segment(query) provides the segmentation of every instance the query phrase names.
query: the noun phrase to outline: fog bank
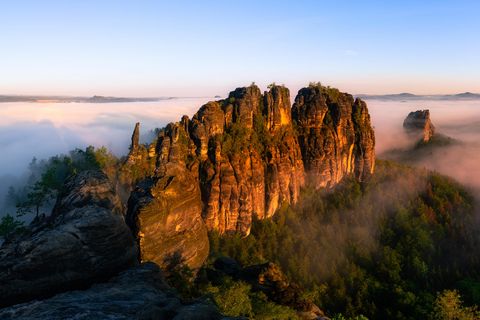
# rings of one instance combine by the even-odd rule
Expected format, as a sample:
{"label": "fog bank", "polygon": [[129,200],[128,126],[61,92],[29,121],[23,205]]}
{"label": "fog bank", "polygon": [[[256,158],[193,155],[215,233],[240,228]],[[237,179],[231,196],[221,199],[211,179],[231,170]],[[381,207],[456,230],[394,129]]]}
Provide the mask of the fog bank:
{"label": "fog bank", "polygon": [[[135,122],[141,122],[143,135],[154,128],[161,127],[172,121],[177,121],[185,114],[191,117],[210,98],[187,98],[150,102],[94,104],[90,103],[0,103],[0,146],[2,153],[0,160],[0,208],[8,187],[16,182],[25,172],[29,163],[33,157],[40,159],[67,152],[75,148],[84,148],[89,145],[106,146],[117,155],[124,155],[128,150],[130,139]],[[406,102],[374,100],[367,100],[376,136],[376,150],[379,157],[386,151],[393,148],[403,148],[413,145],[404,132],[402,124],[409,112],[421,109],[430,109],[432,120],[438,132],[464,142],[463,144],[444,147],[436,151],[430,156],[417,161],[416,165],[435,170],[452,177],[476,190],[480,189],[480,101],[410,101]]]}
{"label": "fog bank", "polygon": [[126,154],[129,148],[131,135],[136,122],[141,122],[143,138],[154,128],[161,127],[172,121],[177,121],[185,114],[191,117],[201,105],[207,102],[208,98],[185,98],[150,102],[118,103],[37,103],[24,102],[8,103],[0,103],[0,147],[1,151],[0,164],[0,212],[9,186],[20,184],[26,179],[27,168],[32,158],[45,159],[58,154],[64,154],[75,148],[84,148],[90,145],[98,147],[105,146],[118,156]]}
{"label": "fog bank", "polygon": [[375,128],[377,156],[381,158],[383,153],[390,149],[411,147],[415,142],[408,139],[402,127],[403,121],[409,112],[422,109],[429,109],[432,122],[436,128],[436,132],[457,139],[460,143],[438,148],[430,154],[413,163],[418,166],[428,168],[450,176],[462,183],[474,189],[477,193],[480,189],[480,101],[410,101],[406,102],[371,100],[367,101],[373,124]]}

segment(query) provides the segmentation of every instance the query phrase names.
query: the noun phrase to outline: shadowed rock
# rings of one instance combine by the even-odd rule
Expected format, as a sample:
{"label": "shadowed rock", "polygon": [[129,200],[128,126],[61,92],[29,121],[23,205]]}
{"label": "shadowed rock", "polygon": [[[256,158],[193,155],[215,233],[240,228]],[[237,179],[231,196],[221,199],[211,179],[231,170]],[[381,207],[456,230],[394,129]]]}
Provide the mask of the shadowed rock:
{"label": "shadowed rock", "polygon": [[213,305],[200,301],[195,301],[189,304],[184,304],[181,300],[165,282],[158,266],[150,263],[135,267],[123,272],[106,283],[97,284],[86,290],[63,293],[42,301],[35,301],[6,308],[0,310],[0,318],[4,320],[17,319],[33,320],[56,319],[163,319],[206,319],[221,319],[222,317]]}
{"label": "shadowed rock", "polygon": [[430,114],[429,110],[418,110],[414,112],[410,112],[406,119],[404,121],[403,126],[407,133],[417,138],[421,137],[420,139],[425,143],[430,141],[433,136],[435,132],[435,128],[430,119]]}
{"label": "shadowed rock", "polygon": [[11,305],[34,298],[46,297],[62,291],[85,287],[96,281],[108,278],[122,270],[137,263],[137,249],[130,230],[124,221],[121,204],[106,176],[102,173],[94,171],[87,171],[70,178],[63,188],[67,191],[59,197],[51,216],[38,224],[30,227],[24,234],[8,240],[0,248],[0,306]]}
{"label": "shadowed rock", "polygon": [[127,222],[134,232],[139,244],[141,261],[152,261],[160,265],[165,265],[165,258],[173,254],[180,254],[187,265],[195,269],[200,267],[208,256],[209,250],[209,244],[206,226],[201,217],[202,205],[198,179],[198,162],[190,162],[189,151],[189,144],[193,143],[187,137],[183,126],[178,123],[169,125],[160,135],[158,149],[158,163],[155,176],[138,184],[132,193],[128,203]]}

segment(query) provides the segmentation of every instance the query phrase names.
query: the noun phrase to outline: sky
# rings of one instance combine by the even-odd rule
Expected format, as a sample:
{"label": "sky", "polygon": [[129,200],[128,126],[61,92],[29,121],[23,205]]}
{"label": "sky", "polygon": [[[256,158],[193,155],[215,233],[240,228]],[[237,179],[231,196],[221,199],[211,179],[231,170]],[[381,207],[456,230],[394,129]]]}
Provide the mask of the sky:
{"label": "sky", "polygon": [[374,94],[408,92],[423,94],[470,92],[480,92],[480,18],[480,1],[300,1],[246,1],[152,1],[134,0],[30,1],[0,1],[0,94],[31,94],[145,96],[224,96],[234,88],[255,82],[264,87],[273,82],[286,85],[294,91],[314,80],[354,94]]}

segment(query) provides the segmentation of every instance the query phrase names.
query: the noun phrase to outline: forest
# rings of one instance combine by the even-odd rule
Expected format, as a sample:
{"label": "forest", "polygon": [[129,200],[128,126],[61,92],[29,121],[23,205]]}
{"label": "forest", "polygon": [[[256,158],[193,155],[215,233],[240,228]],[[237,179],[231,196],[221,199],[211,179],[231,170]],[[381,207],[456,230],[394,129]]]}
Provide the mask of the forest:
{"label": "forest", "polygon": [[[478,223],[475,217],[475,200],[466,189],[453,180],[437,173],[388,161],[377,160],[376,173],[366,184],[348,178],[332,190],[303,189],[300,201],[294,205],[284,204],[272,219],[255,220],[249,235],[209,233],[210,243],[210,256],[205,266],[199,271],[191,270],[183,264],[181,259],[173,260],[166,272],[168,282],[180,292],[185,299],[209,299],[226,315],[252,317],[258,319],[290,319],[297,317],[291,306],[281,304],[244,281],[227,276],[213,278],[206,275],[219,257],[230,257],[245,267],[271,262],[279,266],[288,279],[302,290],[302,298],[313,302],[335,319],[477,319],[479,315],[475,305],[480,304],[479,244]],[[116,172],[122,162],[104,148],[97,149],[90,147],[85,150],[74,150],[68,155],[56,156],[44,161],[33,160],[30,166],[30,178],[23,188],[12,189],[8,196],[8,203],[16,202],[17,215],[30,215],[34,218],[48,210],[67,177],[82,170],[101,169],[106,172]],[[5,235],[13,231],[21,232],[24,225],[13,213],[2,218],[0,233]]]}

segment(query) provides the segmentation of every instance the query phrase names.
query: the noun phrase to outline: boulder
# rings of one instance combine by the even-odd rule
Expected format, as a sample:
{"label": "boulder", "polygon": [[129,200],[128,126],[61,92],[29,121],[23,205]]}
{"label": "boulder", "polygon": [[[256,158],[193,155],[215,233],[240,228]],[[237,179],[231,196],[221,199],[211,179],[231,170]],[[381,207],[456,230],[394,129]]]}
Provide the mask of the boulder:
{"label": "boulder", "polygon": [[46,297],[63,291],[86,287],[96,281],[104,280],[137,263],[137,251],[136,244],[130,230],[124,220],[122,207],[120,201],[107,177],[103,173],[95,171],[86,171],[70,178],[64,185],[65,192],[59,196],[52,215],[30,227],[22,234],[5,241],[0,248],[0,306],[6,306],[36,298]]}

